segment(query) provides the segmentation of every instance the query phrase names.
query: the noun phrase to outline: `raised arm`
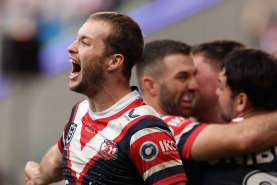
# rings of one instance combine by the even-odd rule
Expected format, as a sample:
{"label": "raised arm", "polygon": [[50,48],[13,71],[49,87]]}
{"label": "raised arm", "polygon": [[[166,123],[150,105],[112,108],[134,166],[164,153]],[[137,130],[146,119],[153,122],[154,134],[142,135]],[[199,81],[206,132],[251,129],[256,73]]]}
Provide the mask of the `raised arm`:
{"label": "raised arm", "polygon": [[33,161],[28,161],[25,167],[26,184],[29,185],[41,185],[50,184],[50,183],[59,181],[63,179],[62,162],[62,156],[58,148],[58,144],[56,144],[50,148],[44,156],[39,164]]}
{"label": "raised arm", "polygon": [[193,144],[191,149],[190,158],[197,160],[205,160],[235,155],[252,152],[258,152],[264,149],[268,148],[277,144],[277,112],[273,112],[251,117],[240,122],[235,124],[211,124],[205,127],[200,133],[195,140]]}

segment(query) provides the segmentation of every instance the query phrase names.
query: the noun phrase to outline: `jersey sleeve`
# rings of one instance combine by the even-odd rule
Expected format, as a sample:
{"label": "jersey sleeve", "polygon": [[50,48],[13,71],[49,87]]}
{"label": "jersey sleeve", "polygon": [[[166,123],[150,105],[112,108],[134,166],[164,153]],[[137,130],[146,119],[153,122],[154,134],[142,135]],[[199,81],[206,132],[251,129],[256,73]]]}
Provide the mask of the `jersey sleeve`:
{"label": "jersey sleeve", "polygon": [[[142,128],[137,130],[132,136],[130,142],[130,157],[133,162],[134,163],[143,179],[150,184],[160,185],[165,184],[170,184],[178,182],[187,180],[183,166],[176,145],[175,140],[170,131],[168,127],[162,120],[155,118],[144,118],[137,123]],[[145,125],[144,129],[143,125]]]}
{"label": "jersey sleeve", "polygon": [[190,158],[190,156],[192,145],[197,137],[200,133],[208,124],[193,124],[192,122],[192,124],[185,127],[179,136],[177,143],[177,145],[181,154],[180,154],[183,158],[188,159]]}
{"label": "jersey sleeve", "polygon": [[66,143],[67,132],[68,134],[70,127],[71,123],[72,125],[72,119],[73,121],[76,115],[76,113],[80,104],[82,103],[80,102],[75,105],[74,106],[72,109],[70,117],[68,121],[66,122],[62,136],[59,138],[58,143],[58,147],[61,153],[63,153],[64,147]]}
{"label": "jersey sleeve", "polygon": [[58,141],[58,147],[61,153],[63,153],[64,148],[65,144],[65,133],[69,120],[68,120],[65,125],[64,130],[62,136],[61,135]]}

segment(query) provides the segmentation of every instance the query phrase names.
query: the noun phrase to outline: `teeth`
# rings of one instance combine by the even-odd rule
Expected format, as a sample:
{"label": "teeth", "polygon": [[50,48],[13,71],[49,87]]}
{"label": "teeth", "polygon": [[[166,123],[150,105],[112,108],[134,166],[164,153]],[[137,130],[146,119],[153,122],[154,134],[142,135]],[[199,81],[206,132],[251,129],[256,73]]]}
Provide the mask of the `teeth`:
{"label": "teeth", "polygon": [[69,62],[72,63],[77,64],[77,62],[75,60],[71,59],[69,59]]}
{"label": "teeth", "polygon": [[188,94],[184,96],[183,96],[182,100],[185,101],[189,101],[189,102],[193,101],[194,97],[194,95],[192,94]]}

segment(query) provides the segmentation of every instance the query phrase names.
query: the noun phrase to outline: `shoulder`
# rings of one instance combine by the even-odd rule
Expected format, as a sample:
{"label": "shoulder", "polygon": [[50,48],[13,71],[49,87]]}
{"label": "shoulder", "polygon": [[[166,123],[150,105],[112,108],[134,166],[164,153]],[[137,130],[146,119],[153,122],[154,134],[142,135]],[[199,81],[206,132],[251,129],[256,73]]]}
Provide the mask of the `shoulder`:
{"label": "shoulder", "polygon": [[70,120],[74,121],[72,120],[74,120],[77,115],[77,117],[81,116],[81,117],[85,115],[88,112],[89,108],[89,104],[87,99],[86,99],[84,100],[83,100],[75,104],[72,108],[71,114],[70,116]]}

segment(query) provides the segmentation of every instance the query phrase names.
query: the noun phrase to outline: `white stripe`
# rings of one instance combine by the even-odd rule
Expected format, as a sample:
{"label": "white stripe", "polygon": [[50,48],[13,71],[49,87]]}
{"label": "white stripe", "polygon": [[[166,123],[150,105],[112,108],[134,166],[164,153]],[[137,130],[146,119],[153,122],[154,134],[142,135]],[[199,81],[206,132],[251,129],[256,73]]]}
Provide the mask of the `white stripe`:
{"label": "white stripe", "polygon": [[190,131],[194,126],[199,125],[199,123],[195,123],[193,122],[191,123],[183,129],[181,133],[180,134],[175,136],[176,143],[179,143],[180,140],[182,135]]}
{"label": "white stripe", "polygon": [[145,180],[153,174],[166,168],[168,168],[176,166],[182,165],[182,164],[181,160],[172,160],[170,161],[166,161],[168,162],[161,163],[155,166],[154,166],[146,171],[142,176],[143,179]]}
{"label": "white stripe", "polygon": [[164,130],[158,127],[152,127],[150,128],[145,128],[135,133],[131,138],[130,144],[131,146],[133,142],[134,143],[137,140],[146,135],[158,132],[163,132],[169,134],[171,136],[172,136],[170,132],[166,130]]}

